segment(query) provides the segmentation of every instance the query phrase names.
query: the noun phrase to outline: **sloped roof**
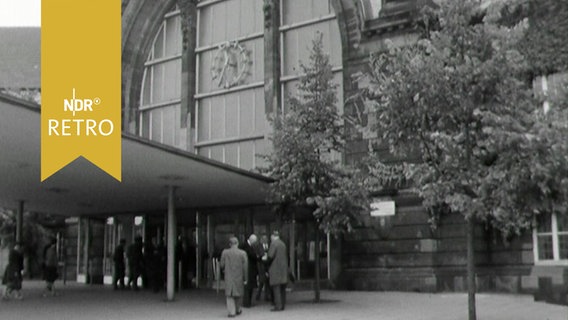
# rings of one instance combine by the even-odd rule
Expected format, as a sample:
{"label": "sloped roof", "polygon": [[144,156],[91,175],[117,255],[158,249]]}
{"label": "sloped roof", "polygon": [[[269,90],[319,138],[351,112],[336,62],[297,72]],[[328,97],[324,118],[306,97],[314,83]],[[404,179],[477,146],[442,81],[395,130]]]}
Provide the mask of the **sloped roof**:
{"label": "sloped roof", "polygon": [[181,209],[223,207],[264,204],[268,186],[273,180],[269,178],[194,154],[123,133],[122,138],[122,182],[119,182],[82,157],[77,159],[43,182],[40,182],[41,141],[40,132],[40,108],[37,104],[9,96],[0,93],[0,172],[0,207],[14,208],[19,201],[25,201],[25,210],[41,213],[75,216],[82,215],[107,215],[127,213],[165,212],[167,205],[166,199],[168,185],[176,185],[176,207]]}
{"label": "sloped roof", "polygon": [[41,83],[40,78],[40,27],[0,27],[0,88],[40,88]]}

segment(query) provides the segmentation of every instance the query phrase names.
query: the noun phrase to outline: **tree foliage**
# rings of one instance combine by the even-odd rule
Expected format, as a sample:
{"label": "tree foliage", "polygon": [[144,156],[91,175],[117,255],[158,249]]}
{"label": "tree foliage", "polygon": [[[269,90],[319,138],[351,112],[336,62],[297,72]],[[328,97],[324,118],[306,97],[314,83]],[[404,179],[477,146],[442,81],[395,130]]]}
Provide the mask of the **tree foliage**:
{"label": "tree foliage", "polygon": [[531,83],[526,76],[529,65],[519,50],[519,42],[524,38],[527,27],[526,19],[514,25],[499,24],[495,15],[487,14],[479,20],[479,2],[467,0],[442,2],[439,10],[432,12],[439,24],[437,30],[428,30],[416,44],[400,48],[390,47],[389,51],[374,55],[371,60],[371,93],[374,97],[379,135],[395,155],[418,154],[420,159],[419,163],[406,162],[394,169],[378,161],[374,166],[383,181],[397,179],[391,175],[402,173],[424,200],[424,205],[438,212],[459,212],[468,219],[474,217],[491,223],[507,236],[518,233],[531,225],[535,213],[546,211],[553,207],[545,201],[561,204],[564,198],[562,186],[566,183],[565,176],[566,161],[560,131],[554,131],[563,125],[549,115],[544,115],[532,93]]}
{"label": "tree foliage", "polygon": [[533,75],[541,75],[568,70],[568,1],[548,0],[526,0],[528,4],[527,14],[530,27],[520,45],[520,50],[530,63],[530,70]]}
{"label": "tree foliage", "polygon": [[343,168],[337,159],[344,145],[343,132],[343,121],[337,109],[337,85],[333,83],[333,74],[328,55],[324,53],[321,33],[313,42],[310,55],[310,64],[300,64],[302,73],[296,93],[288,98],[285,112],[272,120],[274,131],[272,139],[273,152],[266,157],[268,167],[265,172],[276,180],[271,186],[269,192],[271,203],[313,208],[314,218],[321,229],[334,233],[350,230],[359,213],[367,210],[368,206],[366,193],[357,171]]}
{"label": "tree foliage", "polygon": [[[39,214],[31,212],[24,212],[23,219],[23,233],[22,237],[24,244],[24,248],[27,254],[35,254],[35,251],[42,247],[45,242],[53,233],[41,223],[47,219],[41,219]],[[15,242],[16,224],[16,213],[12,210],[0,208],[0,244],[3,246],[10,246]]]}

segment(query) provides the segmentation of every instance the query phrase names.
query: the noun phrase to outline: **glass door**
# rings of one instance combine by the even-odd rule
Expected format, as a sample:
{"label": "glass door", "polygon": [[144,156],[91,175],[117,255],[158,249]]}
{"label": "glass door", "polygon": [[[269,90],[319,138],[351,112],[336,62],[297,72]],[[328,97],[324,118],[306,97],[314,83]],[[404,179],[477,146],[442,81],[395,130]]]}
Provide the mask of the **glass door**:
{"label": "glass door", "polygon": [[[294,224],[294,244],[293,248],[296,252],[292,255],[294,258],[294,268],[296,279],[300,280],[315,279],[316,248],[316,241],[315,237],[316,233],[315,227],[313,222],[309,220],[302,221],[296,221]],[[318,230],[319,234],[320,272],[320,279],[328,279],[329,274],[328,269],[328,240],[325,234]]]}

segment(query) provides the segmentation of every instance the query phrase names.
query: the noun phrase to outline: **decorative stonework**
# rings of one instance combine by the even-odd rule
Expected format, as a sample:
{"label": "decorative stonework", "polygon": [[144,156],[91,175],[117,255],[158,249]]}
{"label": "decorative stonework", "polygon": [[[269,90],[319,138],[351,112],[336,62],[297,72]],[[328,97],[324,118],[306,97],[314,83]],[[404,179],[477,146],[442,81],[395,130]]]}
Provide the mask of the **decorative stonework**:
{"label": "decorative stonework", "polygon": [[191,13],[197,4],[198,0],[177,0],[177,4],[180,10],[181,20],[181,24],[183,43],[183,51],[185,52],[188,48],[190,28],[191,28],[193,16]]}
{"label": "decorative stonework", "polygon": [[272,24],[272,13],[274,4],[273,0],[264,0],[263,10],[264,14],[264,15],[265,28],[270,28]]}
{"label": "decorative stonework", "polygon": [[245,46],[237,41],[227,42],[220,45],[213,58],[211,69],[212,79],[217,83],[218,87],[229,88],[243,83],[244,80],[248,74],[252,63],[249,56],[249,52],[245,47]]}

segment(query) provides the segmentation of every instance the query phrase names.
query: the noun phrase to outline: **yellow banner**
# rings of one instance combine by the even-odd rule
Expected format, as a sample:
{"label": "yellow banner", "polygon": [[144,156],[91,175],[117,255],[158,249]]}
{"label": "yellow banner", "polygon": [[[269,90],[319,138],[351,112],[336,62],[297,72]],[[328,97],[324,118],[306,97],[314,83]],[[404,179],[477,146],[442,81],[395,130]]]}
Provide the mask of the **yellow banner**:
{"label": "yellow banner", "polygon": [[42,95],[41,118],[41,182],[46,179],[81,155],[116,179],[121,181],[121,0],[42,0],[41,33],[41,85]]}

